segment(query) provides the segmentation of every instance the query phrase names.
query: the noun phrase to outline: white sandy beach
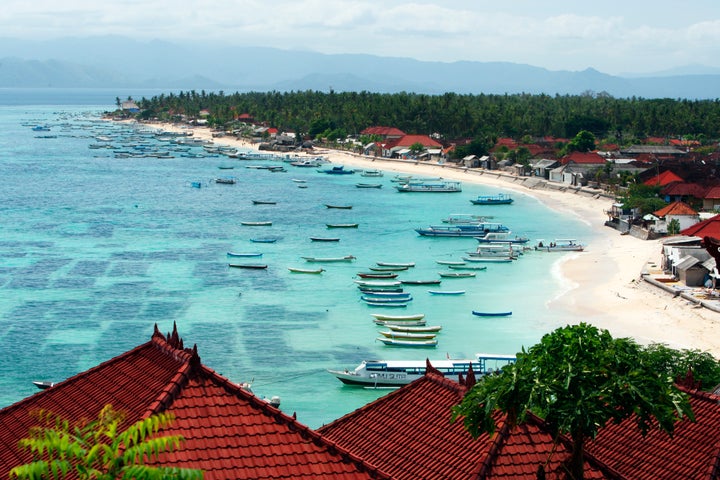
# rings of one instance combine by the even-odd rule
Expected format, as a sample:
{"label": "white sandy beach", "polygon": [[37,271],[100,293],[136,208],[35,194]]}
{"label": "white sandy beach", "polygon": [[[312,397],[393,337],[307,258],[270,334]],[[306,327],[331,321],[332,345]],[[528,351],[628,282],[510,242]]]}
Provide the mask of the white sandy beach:
{"label": "white sandy beach", "polygon": [[[707,351],[720,359],[720,314],[704,308],[695,308],[682,298],[673,296],[642,280],[641,273],[648,266],[659,265],[661,246],[660,241],[644,241],[604,226],[607,217],[604,211],[610,208],[611,200],[568,191],[549,189],[529,189],[491,172],[469,171],[434,164],[399,162],[368,158],[332,150],[322,151],[317,150],[312,154],[325,156],[333,163],[364,169],[377,169],[484,184],[533,196],[562,215],[575,215],[590,225],[597,234],[596,239],[588,243],[585,251],[564,256],[557,270],[562,283],[568,287],[559,297],[548,300],[547,309],[558,311],[559,318],[573,317],[579,322],[587,322],[608,330],[616,337],[631,337],[640,343],[663,342],[674,348],[689,348]],[[229,137],[213,138],[208,128],[193,128],[194,137],[212,139],[215,143],[247,148],[256,148],[252,144]],[[180,131],[180,127],[162,123],[156,127],[169,131]]]}

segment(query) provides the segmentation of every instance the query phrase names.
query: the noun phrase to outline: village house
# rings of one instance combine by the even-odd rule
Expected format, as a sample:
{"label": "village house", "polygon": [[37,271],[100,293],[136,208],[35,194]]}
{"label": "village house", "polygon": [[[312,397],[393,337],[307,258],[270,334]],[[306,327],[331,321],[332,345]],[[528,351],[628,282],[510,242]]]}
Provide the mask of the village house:
{"label": "village house", "polygon": [[683,230],[699,222],[700,220],[699,214],[687,204],[681,201],[676,201],[652,213],[657,220],[655,220],[654,229],[659,233],[668,234],[668,226],[671,222],[676,221],[680,230]]}
{"label": "village house", "polygon": [[[14,448],[35,423],[29,412],[44,408],[73,421],[94,416],[107,404],[126,413],[129,424],[159,411],[174,415],[175,421],[161,433],[185,437],[179,449],[161,454],[150,464],[201,469],[205,479],[309,479],[328,478],[348,480],[491,479],[564,480],[564,466],[573,446],[566,436],[554,437],[542,419],[531,414],[527,423],[511,428],[502,413],[494,414],[499,428],[493,436],[482,434],[475,440],[464,428],[461,421],[450,422],[452,408],[477,381],[471,369],[465,377],[446,378],[428,362],[427,375],[314,431],[239,385],[228,380],[202,364],[196,347],[186,348],[176,329],[164,336],[156,328],[150,341],[10,406],[0,410],[0,476],[7,479],[10,469],[33,459],[28,452]],[[673,438],[655,428],[642,438],[633,417],[618,424],[608,423],[586,447],[584,466],[586,479],[638,480],[691,478],[712,479],[720,477],[720,441],[716,438],[720,425],[720,396],[698,391],[691,377],[680,388],[688,394],[696,421],[677,421]]]}
{"label": "village house", "polygon": [[435,159],[439,159],[441,155],[443,146],[437,141],[426,135],[405,135],[401,137],[389,140],[383,145],[382,156],[388,158],[415,158],[411,152],[411,145],[419,144],[424,147],[424,152],[418,156],[428,160]]}

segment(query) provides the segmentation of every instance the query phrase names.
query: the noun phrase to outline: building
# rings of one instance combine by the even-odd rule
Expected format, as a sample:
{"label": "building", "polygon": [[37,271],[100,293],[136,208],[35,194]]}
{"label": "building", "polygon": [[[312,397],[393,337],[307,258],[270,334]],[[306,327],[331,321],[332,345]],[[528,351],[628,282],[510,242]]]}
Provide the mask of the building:
{"label": "building", "polygon": [[655,231],[659,233],[668,233],[668,225],[675,220],[678,222],[679,230],[685,229],[699,222],[699,214],[687,204],[680,201],[676,201],[654,212],[653,215],[658,218],[655,224]]}

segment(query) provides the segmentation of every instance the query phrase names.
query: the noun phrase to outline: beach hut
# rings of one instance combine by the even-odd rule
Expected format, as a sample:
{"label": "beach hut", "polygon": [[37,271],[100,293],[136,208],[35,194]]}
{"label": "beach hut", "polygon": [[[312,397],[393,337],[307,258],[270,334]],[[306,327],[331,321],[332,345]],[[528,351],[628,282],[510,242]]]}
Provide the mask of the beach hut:
{"label": "beach hut", "polygon": [[680,281],[689,287],[704,285],[705,279],[710,272],[703,265],[703,261],[694,256],[685,256],[680,262],[675,265],[676,275]]}

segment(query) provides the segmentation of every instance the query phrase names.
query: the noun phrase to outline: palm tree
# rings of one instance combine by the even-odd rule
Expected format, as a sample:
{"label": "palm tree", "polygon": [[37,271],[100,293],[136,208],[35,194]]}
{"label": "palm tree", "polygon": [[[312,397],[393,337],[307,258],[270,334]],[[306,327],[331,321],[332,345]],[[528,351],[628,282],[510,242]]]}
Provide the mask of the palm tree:
{"label": "palm tree", "polygon": [[160,454],[178,448],[183,439],[179,436],[163,436],[158,434],[161,429],[171,424],[173,417],[169,414],[158,414],[142,419],[131,425],[125,430],[120,429],[125,416],[107,404],[99,413],[97,419],[90,421],[85,420],[72,424],[60,416],[46,410],[40,410],[34,414],[42,425],[30,428],[29,437],[20,440],[19,447],[30,451],[35,458],[32,462],[13,468],[10,473],[10,478],[24,480],[78,478],[85,480],[150,479],[154,480],[177,479],[195,480],[204,478],[201,470],[151,466],[144,463]]}

